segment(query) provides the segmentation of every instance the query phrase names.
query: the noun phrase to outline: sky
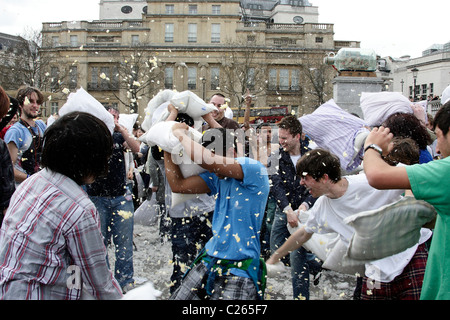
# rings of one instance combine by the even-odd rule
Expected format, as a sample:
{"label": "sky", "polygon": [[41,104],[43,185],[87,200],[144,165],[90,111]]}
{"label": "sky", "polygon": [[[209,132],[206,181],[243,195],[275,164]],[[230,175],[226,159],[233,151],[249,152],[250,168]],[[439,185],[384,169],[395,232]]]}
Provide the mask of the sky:
{"label": "sky", "polygon": [[[434,44],[443,44],[450,41],[450,29],[448,19],[450,5],[441,0],[370,0],[308,0],[315,6],[319,7],[319,23],[334,23],[335,40],[348,40],[361,41],[361,47],[374,50],[379,55],[383,57],[387,56],[398,57],[409,55],[413,58],[420,57],[422,52]],[[59,22],[64,21],[95,20],[99,18],[99,0],[3,0],[0,9],[0,32],[15,35],[25,35],[27,30],[41,30],[43,22]]]}

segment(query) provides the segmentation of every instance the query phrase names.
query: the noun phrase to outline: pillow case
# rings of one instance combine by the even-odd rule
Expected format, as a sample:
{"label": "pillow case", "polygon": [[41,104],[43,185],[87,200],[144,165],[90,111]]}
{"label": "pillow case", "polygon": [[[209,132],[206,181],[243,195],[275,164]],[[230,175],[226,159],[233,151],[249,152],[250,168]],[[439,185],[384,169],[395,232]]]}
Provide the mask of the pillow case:
{"label": "pillow case", "polygon": [[92,96],[88,93],[82,88],[80,88],[74,93],[70,94],[67,101],[59,111],[60,116],[76,111],[85,112],[95,116],[105,123],[112,135],[115,127],[114,116],[108,112],[103,105]]}
{"label": "pillow case", "polygon": [[353,227],[355,231],[347,251],[347,256],[351,259],[367,261],[378,260],[401,252],[417,244],[420,238],[420,232],[423,225],[435,219],[437,214],[433,206],[422,200],[417,200],[412,197],[406,197],[396,202],[382,207],[376,210],[371,210],[359,213],[346,218],[344,222]]}
{"label": "pillow case", "polygon": [[370,92],[362,92],[360,100],[360,106],[362,110],[364,119],[369,126],[379,126],[391,115],[397,113],[413,113],[411,106],[411,102],[402,94],[398,92],[378,92],[374,93]]}

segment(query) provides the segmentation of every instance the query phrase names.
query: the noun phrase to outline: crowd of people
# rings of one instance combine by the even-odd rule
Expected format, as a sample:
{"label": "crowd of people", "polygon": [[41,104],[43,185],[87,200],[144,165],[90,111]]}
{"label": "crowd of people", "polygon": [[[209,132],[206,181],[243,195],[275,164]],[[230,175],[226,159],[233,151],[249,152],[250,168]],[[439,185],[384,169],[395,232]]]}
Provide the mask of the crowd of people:
{"label": "crowd of people", "polygon": [[[0,87],[0,114],[3,138],[0,142],[1,177],[0,212],[2,223],[0,231],[0,299],[118,299],[136,287],[133,266],[133,213],[148,199],[155,195],[158,207],[160,240],[171,242],[173,258],[170,293],[173,300],[209,299],[257,300],[264,299],[266,279],[277,270],[291,270],[293,299],[309,299],[310,276],[317,285],[322,271],[328,265],[304,245],[316,234],[332,233],[347,248],[354,231],[345,218],[368,209],[377,209],[408,196],[431,203],[437,211],[436,224],[421,228],[419,241],[413,248],[367,264],[381,270],[376,278],[368,274],[361,274],[356,281],[354,299],[409,299],[450,299],[450,287],[445,266],[447,261],[449,196],[444,185],[450,166],[450,102],[446,101],[434,117],[416,105],[411,105],[411,112],[394,112],[376,126],[366,126],[365,139],[355,154],[361,157],[360,168],[349,173],[331,146],[315,145],[303,128],[301,118],[289,114],[275,125],[266,123],[251,126],[249,120],[252,97],[248,92],[245,101],[245,116],[242,125],[227,116],[226,97],[217,92],[209,101],[216,110],[202,115],[202,139],[198,141],[189,134],[195,119],[168,103],[166,123],[188,157],[205,171],[185,177],[173,155],[159,146],[150,146],[138,139],[144,130],[137,125],[132,132],[119,123],[120,114],[118,108],[106,107],[115,124],[113,134],[101,120],[86,112],[71,112],[46,123],[38,119],[44,97],[36,87],[24,87],[19,90],[16,98],[10,97]],[[173,193],[197,195],[175,205],[171,202]],[[110,265],[106,250],[111,244],[115,249],[114,269]],[[277,141],[273,141],[272,131],[277,128]],[[302,214],[308,215],[306,222],[299,219]],[[370,285],[375,279],[380,285]]]}

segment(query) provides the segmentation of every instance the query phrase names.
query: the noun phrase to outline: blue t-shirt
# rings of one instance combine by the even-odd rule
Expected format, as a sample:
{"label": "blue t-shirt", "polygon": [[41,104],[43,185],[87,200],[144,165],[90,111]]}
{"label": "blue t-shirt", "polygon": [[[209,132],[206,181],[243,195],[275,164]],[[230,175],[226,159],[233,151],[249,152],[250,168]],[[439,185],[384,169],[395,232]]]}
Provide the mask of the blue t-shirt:
{"label": "blue t-shirt", "polygon": [[212,237],[205,246],[207,254],[214,257],[230,260],[259,259],[260,255],[260,232],[269,191],[269,182],[266,168],[258,161],[248,158],[237,158],[238,163],[241,165],[244,175],[243,181],[230,178],[219,179],[214,173],[206,172],[199,174],[211,190],[210,195],[217,195],[216,204],[212,224]]}
{"label": "blue t-shirt", "polygon": [[[7,143],[14,142],[18,149],[17,164],[16,162],[15,168],[21,170],[19,171],[24,171],[18,164],[22,158],[23,153],[31,147],[33,142],[33,138],[27,127],[26,127],[18,122],[11,126],[8,130],[5,135],[4,141]],[[31,128],[35,134],[40,136],[42,138],[47,127],[45,123],[41,120],[35,120],[36,126]]]}

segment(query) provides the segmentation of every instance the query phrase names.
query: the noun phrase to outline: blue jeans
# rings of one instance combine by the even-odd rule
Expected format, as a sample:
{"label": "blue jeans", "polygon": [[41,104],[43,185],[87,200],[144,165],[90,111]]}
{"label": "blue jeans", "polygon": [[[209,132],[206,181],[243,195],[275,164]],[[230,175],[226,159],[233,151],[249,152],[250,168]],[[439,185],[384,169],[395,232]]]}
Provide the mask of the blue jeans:
{"label": "blue jeans", "polygon": [[91,196],[90,198],[95,205],[100,215],[101,228],[106,248],[112,239],[115,247],[115,255],[116,259],[115,264],[114,274],[121,287],[134,282],[133,275],[134,275],[133,262],[133,230],[134,222],[133,215],[120,215],[119,212],[122,211],[126,213],[130,212],[134,215],[134,208],[132,200],[127,200],[125,196],[109,197],[101,197]]}
{"label": "blue jeans", "polygon": [[[315,260],[315,256],[302,247],[297,250],[290,253],[289,260],[286,257],[282,262],[291,266],[291,271],[293,291],[293,295],[294,299],[303,298],[309,301],[309,286],[310,264],[316,263]],[[281,247],[290,235],[290,234],[287,228],[287,218],[286,214],[282,212],[278,206],[277,206],[271,232],[270,245],[272,254],[280,247]]]}

